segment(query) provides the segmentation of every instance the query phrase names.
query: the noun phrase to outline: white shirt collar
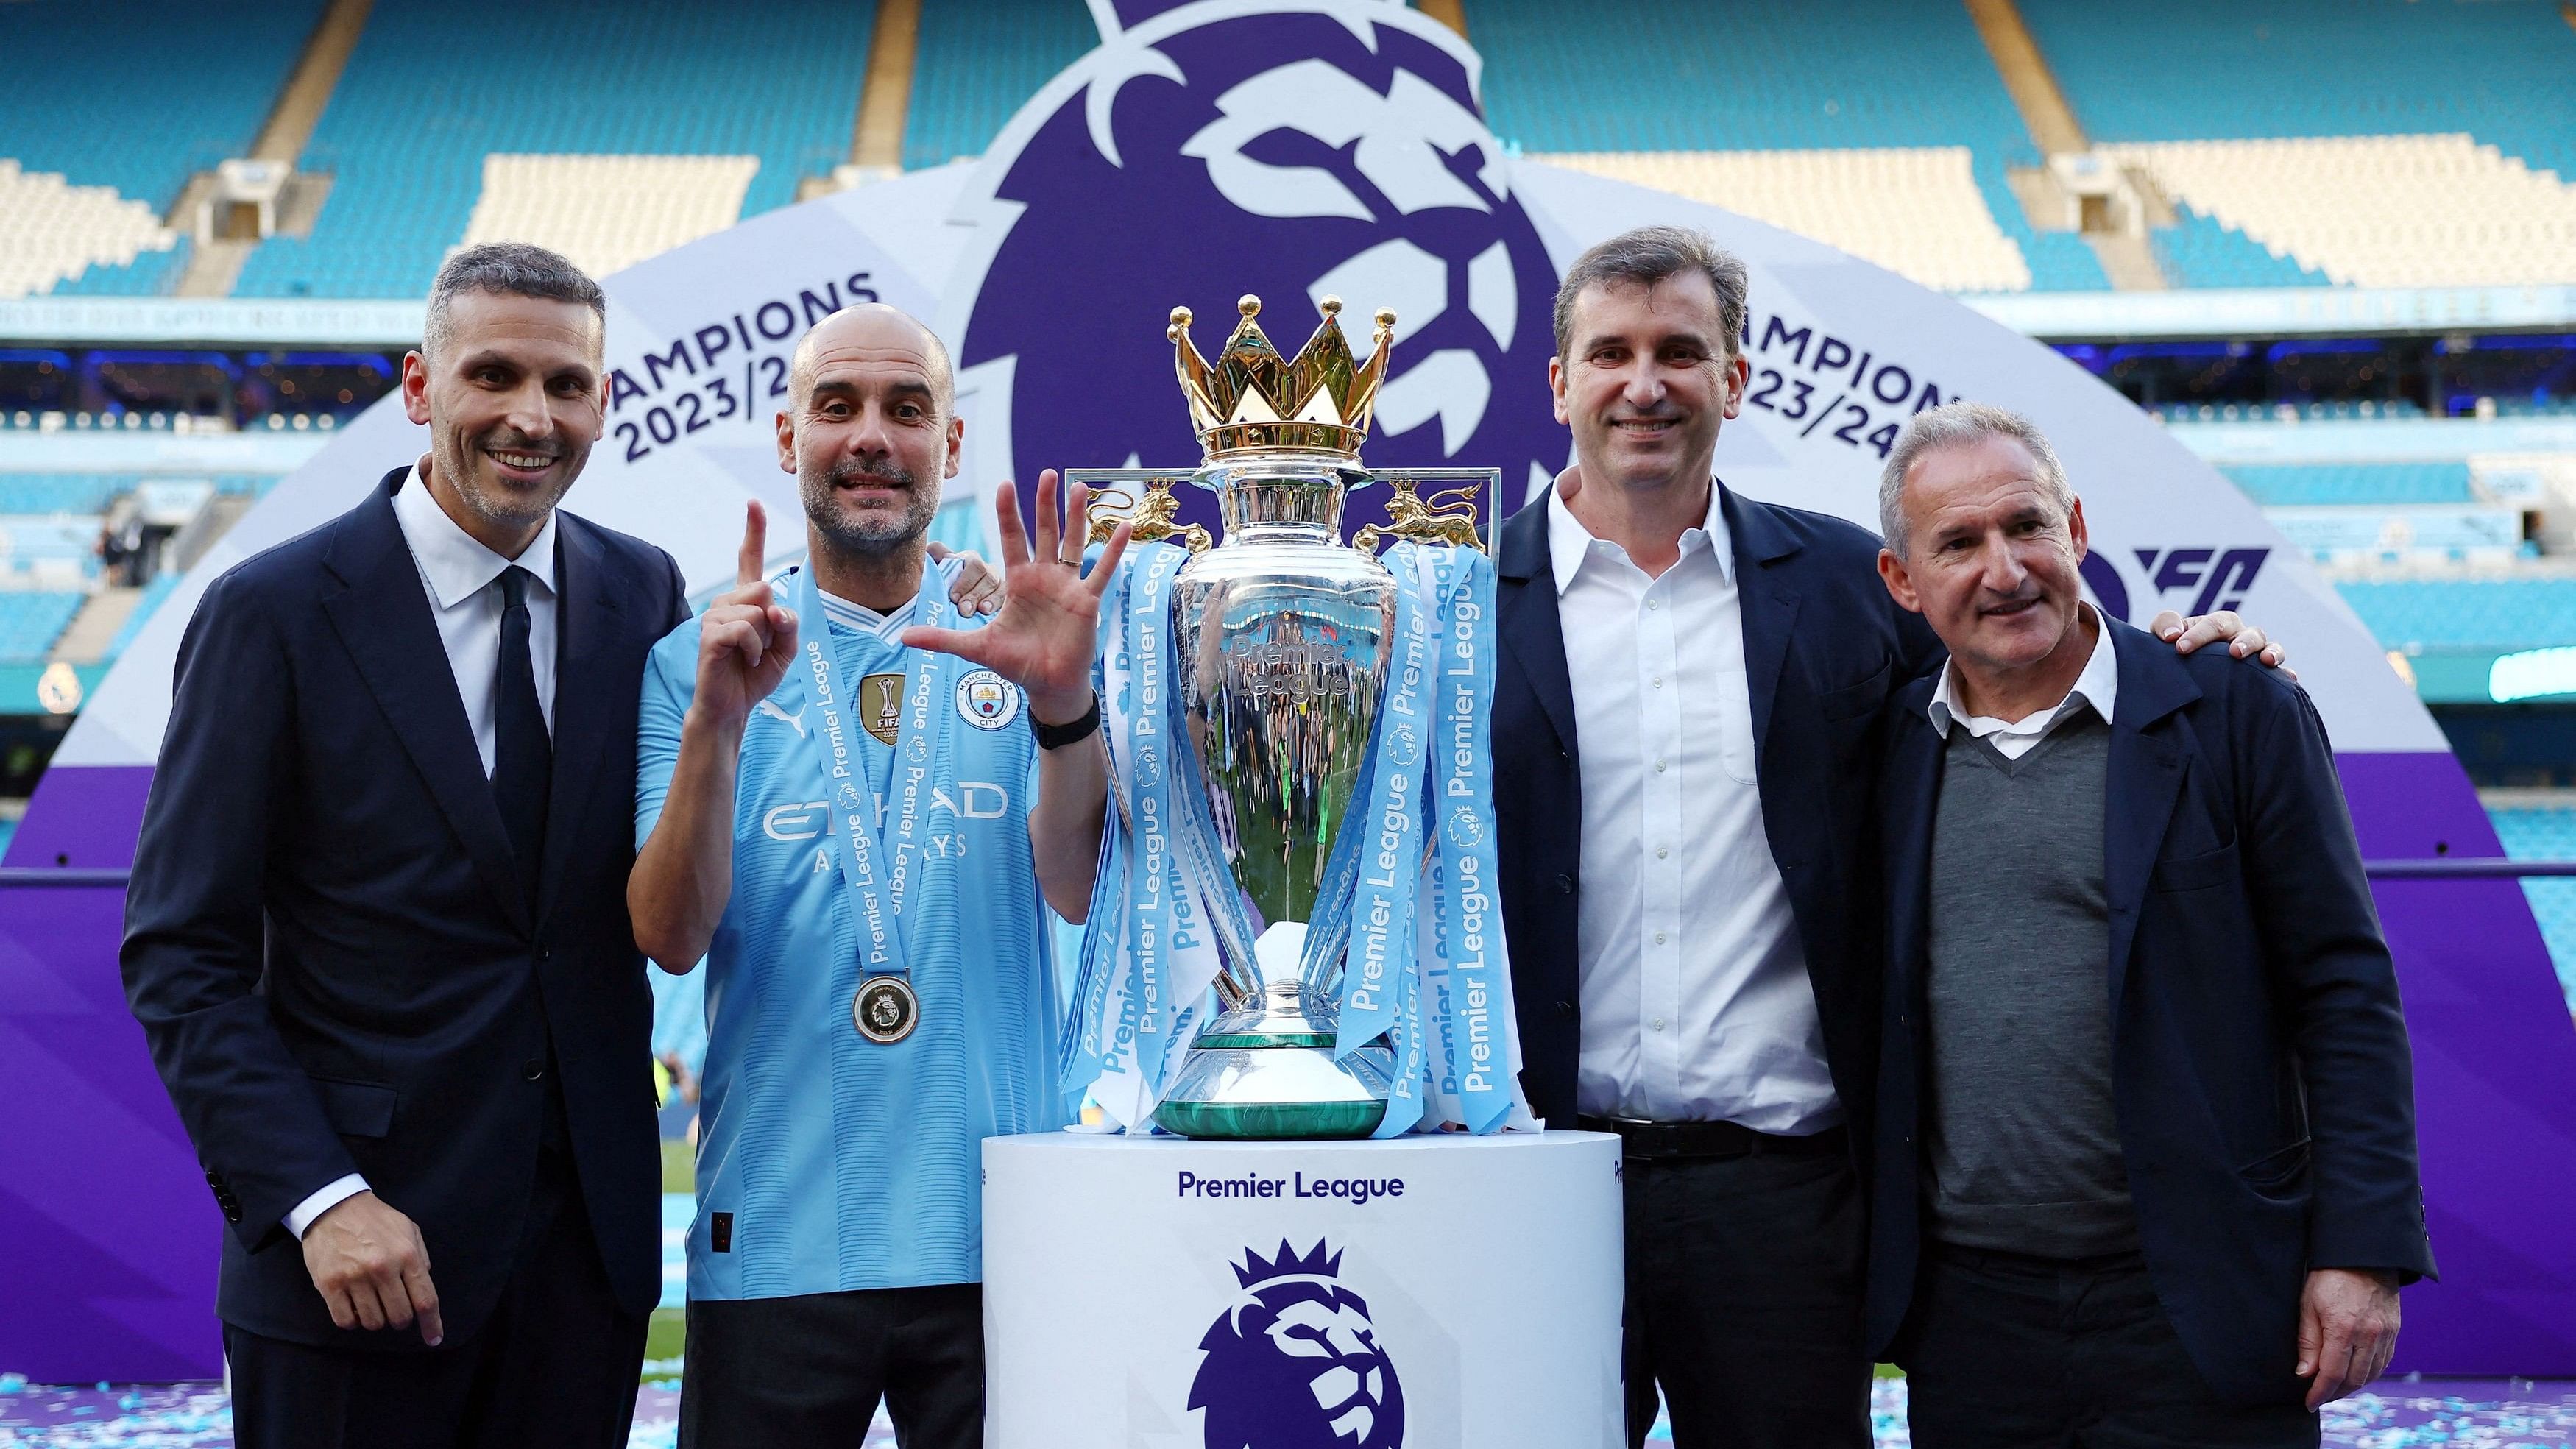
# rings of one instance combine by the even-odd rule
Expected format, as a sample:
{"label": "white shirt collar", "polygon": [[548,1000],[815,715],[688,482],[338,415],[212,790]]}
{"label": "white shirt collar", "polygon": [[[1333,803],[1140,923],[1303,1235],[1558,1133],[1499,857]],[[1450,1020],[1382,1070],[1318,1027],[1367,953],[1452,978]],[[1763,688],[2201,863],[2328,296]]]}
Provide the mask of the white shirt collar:
{"label": "white shirt collar", "polygon": [[551,509],[537,537],[516,560],[504,558],[464,531],[435,500],[418,467],[392,498],[397,523],[441,610],[452,609],[484,589],[514,564],[527,569],[550,596],[557,592],[554,568],[557,524]]}
{"label": "white shirt collar", "polygon": [[2065,699],[2051,711],[2036,712],[2017,722],[1960,713],[1954,686],[1954,664],[1945,660],[1936,690],[1926,710],[1936,731],[1946,739],[1954,720],[1964,724],[1975,738],[2000,733],[2040,736],[2047,734],[2080,708],[2090,706],[2106,724],[2113,720],[2118,676],[2116,653],[2109,626],[2089,602],[2078,606],[2093,616],[2098,631],[2096,642],[2082,670]]}
{"label": "white shirt collar", "polygon": [[[1632,562],[1619,545],[1598,539],[1574,516],[1565,501],[1565,481],[1574,471],[1571,467],[1559,475],[1548,491],[1550,564],[1559,597],[1569,589],[1588,558],[1598,555]],[[1685,558],[1702,546],[1708,547],[1724,578],[1733,583],[1734,566],[1730,535],[1722,511],[1719,486],[1712,479],[1706,516],[1700,526],[1683,531],[1679,552]]]}

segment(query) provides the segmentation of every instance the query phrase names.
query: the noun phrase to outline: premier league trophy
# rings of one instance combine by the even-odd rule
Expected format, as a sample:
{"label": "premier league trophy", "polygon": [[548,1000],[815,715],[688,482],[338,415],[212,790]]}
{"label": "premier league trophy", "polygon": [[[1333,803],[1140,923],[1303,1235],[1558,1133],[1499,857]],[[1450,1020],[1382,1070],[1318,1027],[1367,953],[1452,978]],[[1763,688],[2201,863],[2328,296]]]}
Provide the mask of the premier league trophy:
{"label": "premier league trophy", "polygon": [[[1490,812],[1452,821],[1440,787],[1448,743],[1432,655],[1448,649],[1452,614],[1481,626],[1491,586],[1470,503],[1493,469],[1426,469],[1392,476],[1391,521],[1344,545],[1339,529],[1346,495],[1378,480],[1358,459],[1393,342],[1394,313],[1378,311],[1370,357],[1356,360],[1328,296],[1314,336],[1293,359],[1283,358],[1258,326],[1259,299],[1243,297],[1238,325],[1213,364],[1192,345],[1187,308],[1174,309],[1168,335],[1205,458],[1186,481],[1217,493],[1224,541],[1211,549],[1204,529],[1175,529],[1174,473],[1083,469],[1067,476],[1133,501],[1090,520],[1099,539],[1124,515],[1136,540],[1187,543],[1132,558],[1120,596],[1123,624],[1111,644],[1112,748],[1131,853],[1126,915],[1107,927],[1118,948],[1152,980],[1092,1014],[1174,1030],[1199,987],[1184,968],[1195,937],[1222,1010],[1144,1069],[1160,1127],[1191,1138],[1349,1138],[1378,1134],[1393,1096],[1423,1115],[1411,1082],[1436,1079],[1424,1041],[1417,966],[1442,967],[1474,943],[1475,1030],[1499,1064],[1509,1010],[1490,880]],[[1476,933],[1438,939],[1435,961],[1417,962],[1418,932],[1462,875],[1479,893]],[[1457,729],[1483,753],[1482,703],[1459,685]],[[1446,835],[1479,852],[1442,876],[1436,863]],[[1345,1005],[1367,1008],[1369,1038],[1345,1041]],[[1378,559],[1382,538],[1431,544]],[[1465,482],[1426,500],[1416,490],[1425,480]]]}

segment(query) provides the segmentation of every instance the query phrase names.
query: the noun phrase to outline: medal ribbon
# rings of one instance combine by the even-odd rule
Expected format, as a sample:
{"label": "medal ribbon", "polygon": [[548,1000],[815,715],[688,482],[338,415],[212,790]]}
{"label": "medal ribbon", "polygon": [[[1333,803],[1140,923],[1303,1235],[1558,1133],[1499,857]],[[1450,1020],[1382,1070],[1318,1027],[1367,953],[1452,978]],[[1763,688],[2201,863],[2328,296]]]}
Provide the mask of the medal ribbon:
{"label": "medal ribbon", "polygon": [[[883,848],[872,786],[856,735],[855,702],[843,691],[826,615],[809,564],[795,573],[788,593],[801,627],[799,669],[804,674],[808,699],[820,718],[804,735],[841,843],[840,872],[859,937],[862,974],[908,977],[908,962],[901,921],[930,767],[945,756],[945,715],[931,708],[949,684],[951,655],[917,649],[907,678],[889,791],[898,803],[891,853]],[[926,564],[918,598],[922,620],[932,627],[948,627],[955,618],[937,565]]]}

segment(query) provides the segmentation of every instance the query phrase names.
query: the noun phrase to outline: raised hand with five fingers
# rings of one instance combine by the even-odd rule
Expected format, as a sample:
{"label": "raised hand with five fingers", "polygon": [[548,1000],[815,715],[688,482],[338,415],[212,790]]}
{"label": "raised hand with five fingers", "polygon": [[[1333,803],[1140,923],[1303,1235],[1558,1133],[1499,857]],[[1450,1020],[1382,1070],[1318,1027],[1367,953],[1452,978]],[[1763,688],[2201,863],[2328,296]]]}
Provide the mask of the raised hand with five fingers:
{"label": "raised hand with five fingers", "polygon": [[691,709],[730,724],[737,724],[779,685],[795,654],[798,622],[793,612],[777,602],[771,585],[764,578],[766,515],[761,502],[748,501],[735,587],[718,597],[702,617],[696,688]]}
{"label": "raised hand with five fingers", "polygon": [[1115,575],[1131,534],[1122,522],[1087,575],[1082,568],[1089,489],[1074,484],[1059,511],[1057,472],[1042,472],[1036,495],[1036,545],[1033,551],[1018,511],[1015,485],[1005,480],[995,496],[997,534],[1003,554],[1005,602],[989,624],[975,631],[912,626],[901,634],[905,646],[946,652],[996,671],[1026,691],[1033,717],[1048,725],[1068,723],[1084,716],[1093,702],[1092,669],[1098,653],[1097,628],[1102,596]]}

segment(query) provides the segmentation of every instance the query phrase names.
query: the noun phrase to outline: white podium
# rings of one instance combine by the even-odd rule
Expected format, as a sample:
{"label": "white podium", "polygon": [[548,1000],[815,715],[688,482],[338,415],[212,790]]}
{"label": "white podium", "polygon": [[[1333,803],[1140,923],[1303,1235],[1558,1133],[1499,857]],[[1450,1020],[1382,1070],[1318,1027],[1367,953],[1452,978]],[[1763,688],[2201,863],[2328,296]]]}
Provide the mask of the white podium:
{"label": "white podium", "polygon": [[1622,1266],[1619,1142],[1606,1134],[1554,1132],[1490,1136],[1420,1135],[1384,1142],[1218,1142],[1060,1133],[991,1139],[984,1144],[983,1243],[988,1445],[1000,1449],[1606,1449],[1623,1444],[1619,1387]]}

